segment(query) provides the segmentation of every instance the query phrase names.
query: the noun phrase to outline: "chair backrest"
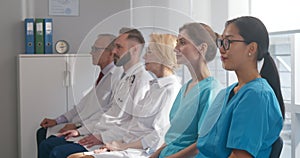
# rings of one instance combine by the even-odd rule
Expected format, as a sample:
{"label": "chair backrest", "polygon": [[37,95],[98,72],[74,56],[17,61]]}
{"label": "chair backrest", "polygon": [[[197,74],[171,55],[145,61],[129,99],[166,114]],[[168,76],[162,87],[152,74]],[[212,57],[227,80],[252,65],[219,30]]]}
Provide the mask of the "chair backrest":
{"label": "chair backrest", "polygon": [[280,137],[273,143],[271,152],[270,157],[271,158],[279,158],[283,147],[283,141],[281,137]]}

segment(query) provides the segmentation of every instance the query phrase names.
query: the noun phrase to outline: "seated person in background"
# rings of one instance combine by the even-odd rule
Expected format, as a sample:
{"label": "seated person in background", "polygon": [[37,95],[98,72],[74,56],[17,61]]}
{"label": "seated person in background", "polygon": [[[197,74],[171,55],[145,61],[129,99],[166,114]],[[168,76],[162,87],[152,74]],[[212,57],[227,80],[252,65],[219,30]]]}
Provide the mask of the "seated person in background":
{"label": "seated person in background", "polygon": [[[249,16],[245,16],[227,21],[222,35],[217,41],[217,45],[220,50],[223,68],[230,71],[235,71],[238,81],[220,92],[208,112],[199,135],[197,146],[200,153],[196,156],[200,158],[208,157],[251,158],[269,158],[272,149],[272,145],[278,138],[283,125],[284,111],[284,104],[280,87],[280,81],[278,71],[274,62],[268,51],[269,47],[269,38],[267,30],[263,23],[259,19]],[[263,59],[265,60],[259,74],[257,67],[257,62]]]}
{"label": "seated person in background", "polygon": [[[93,64],[99,66],[101,71],[97,80],[94,88],[86,95],[80,100],[80,102],[69,111],[54,119],[45,118],[40,124],[41,128],[37,132],[37,144],[46,139],[46,135],[54,134],[58,132],[63,132],[71,129],[75,129],[81,126],[83,121],[87,119],[96,113],[103,113],[109,109],[108,102],[112,99],[110,98],[112,91],[112,86],[116,81],[113,76],[119,75],[123,71],[116,67],[113,62],[113,55],[111,51],[113,46],[113,41],[116,37],[110,34],[100,34],[92,47],[91,53],[92,57]],[[99,85],[99,80],[103,77],[102,81]]]}
{"label": "seated person in background", "polygon": [[[112,137],[110,132],[106,130],[126,123],[131,120],[132,116],[131,110],[140,100],[144,98],[145,94],[149,89],[149,81],[154,78],[145,69],[144,64],[140,63],[140,56],[145,42],[141,32],[136,29],[130,29],[120,35],[114,42],[114,47],[113,51],[115,65],[124,69],[124,73],[113,91],[112,101],[110,102],[111,106],[108,111],[101,115],[96,124],[94,123],[84,124],[84,126],[75,130],[69,130],[60,134],[56,137],[50,137],[44,141],[39,146],[39,158],[45,158],[49,157],[58,158],[64,158],[73,153],[89,151],[86,148],[94,147],[98,148],[97,146],[101,145],[104,139],[119,139],[116,137]],[[80,140],[78,141],[70,142],[70,138],[75,138]]]}
{"label": "seated person in background", "polygon": [[[117,157],[121,158],[126,157],[147,157],[152,152],[156,150],[162,143],[164,135],[169,126],[168,114],[179,90],[182,87],[177,78],[174,74],[177,63],[176,60],[176,55],[173,50],[176,40],[176,36],[168,34],[150,34],[150,42],[148,47],[144,56],[146,67],[146,69],[155,75],[155,79],[150,82],[150,90],[146,93],[145,98],[138,103],[134,108],[132,112],[133,116],[132,120],[128,124],[115,128],[109,129],[110,132],[115,134],[111,136],[121,135],[122,139],[109,142],[104,142],[105,144],[101,149],[90,152],[72,154],[69,158],[77,158],[85,155],[90,154],[94,157],[100,158],[105,157],[109,158],[112,157],[116,158]],[[106,152],[108,150],[111,152]]]}
{"label": "seated person in background", "polygon": [[99,66],[101,71],[97,80],[94,88],[86,95],[82,98],[78,104],[74,106],[71,110],[54,119],[45,118],[40,124],[41,128],[37,132],[37,145],[38,145],[50,135],[59,132],[64,132],[71,129],[75,129],[81,126],[85,120],[89,119],[92,115],[106,112],[109,108],[109,104],[108,104],[111,99],[112,87],[118,81],[116,78],[121,74],[123,70],[115,66],[113,62],[113,55],[112,51],[113,47],[113,41],[115,38],[115,36],[110,34],[99,34],[94,44],[90,53],[92,56],[92,60],[93,64]]}
{"label": "seated person in background", "polygon": [[165,136],[164,144],[154,153],[149,157],[153,158],[178,157],[186,158],[187,157],[191,157],[197,154],[196,142],[198,137],[198,132],[201,128],[201,125],[208,109],[219,89],[219,82],[211,76],[207,63],[213,60],[216,54],[215,34],[210,27],[202,23],[187,23],[179,29],[179,33],[175,50],[178,64],[184,64],[188,69],[192,77],[192,79],[183,85],[173,105],[169,116],[171,125]]}

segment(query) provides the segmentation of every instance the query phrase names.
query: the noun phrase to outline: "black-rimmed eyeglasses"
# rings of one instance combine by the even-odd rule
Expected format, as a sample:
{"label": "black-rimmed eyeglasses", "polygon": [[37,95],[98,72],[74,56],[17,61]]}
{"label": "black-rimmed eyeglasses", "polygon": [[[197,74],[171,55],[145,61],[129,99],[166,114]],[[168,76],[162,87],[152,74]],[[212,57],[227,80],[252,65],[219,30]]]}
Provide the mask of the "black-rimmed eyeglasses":
{"label": "black-rimmed eyeglasses", "polygon": [[225,39],[218,38],[216,41],[216,44],[219,49],[222,47],[226,50],[228,50],[230,48],[230,44],[234,42],[243,42],[248,44],[249,42],[248,41],[240,40],[230,40],[225,38]]}

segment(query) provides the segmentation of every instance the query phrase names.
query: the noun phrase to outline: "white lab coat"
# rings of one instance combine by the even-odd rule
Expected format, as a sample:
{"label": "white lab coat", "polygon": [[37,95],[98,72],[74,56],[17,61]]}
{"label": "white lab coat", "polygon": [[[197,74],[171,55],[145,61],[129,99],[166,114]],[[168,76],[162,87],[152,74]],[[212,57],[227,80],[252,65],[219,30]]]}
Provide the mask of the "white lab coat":
{"label": "white lab coat", "polygon": [[119,151],[109,152],[98,154],[94,154],[93,156],[102,158],[103,157],[117,157],[121,158],[126,157],[147,157],[161,146],[163,142],[165,133],[170,125],[169,120],[169,113],[175,99],[181,87],[181,85],[179,81],[175,75],[156,79],[150,81],[150,90],[146,94],[144,99],[139,102],[140,103],[134,106],[132,120],[126,124],[116,128],[113,128],[107,131],[110,133],[113,140],[119,141],[113,138],[117,135],[121,135],[123,143],[128,143],[136,141],[141,140],[144,149],[128,149],[123,151]]}
{"label": "white lab coat", "polygon": [[[63,114],[67,119],[69,124],[70,123],[80,123],[84,125],[84,124],[98,120],[103,113],[107,111],[110,107],[110,103],[112,99],[112,90],[114,85],[118,84],[120,77],[123,72],[123,69],[112,64],[112,68],[103,77],[96,87],[93,86],[91,89],[80,101],[73,109]],[[64,124],[60,124],[53,127],[48,128],[47,133],[47,137],[58,132],[66,123],[62,123]]]}
{"label": "white lab coat", "polygon": [[87,124],[83,127],[78,129],[79,133],[82,135],[92,134],[101,135],[104,142],[109,142],[111,141],[109,132],[106,132],[107,130],[116,126],[120,126],[131,120],[132,116],[132,112],[133,106],[137,104],[141,100],[144,98],[145,94],[149,89],[149,81],[154,78],[145,70],[143,63],[137,63],[125,72],[126,74],[120,81],[117,85],[113,91],[113,96],[110,109],[102,115],[100,119],[96,122],[92,122]]}

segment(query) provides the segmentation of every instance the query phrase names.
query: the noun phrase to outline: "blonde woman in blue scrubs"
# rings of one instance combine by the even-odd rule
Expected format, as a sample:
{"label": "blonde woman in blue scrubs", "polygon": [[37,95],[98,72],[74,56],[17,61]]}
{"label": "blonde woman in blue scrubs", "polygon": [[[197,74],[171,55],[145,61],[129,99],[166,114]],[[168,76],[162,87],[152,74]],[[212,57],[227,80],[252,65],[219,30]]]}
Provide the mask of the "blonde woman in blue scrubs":
{"label": "blonde woman in blue scrubs", "polygon": [[[223,68],[230,71],[235,71],[238,81],[220,92],[208,112],[201,129],[197,145],[199,151],[198,158],[221,158],[225,157],[236,158],[246,158],[250,157],[261,158],[267,158],[270,156],[272,145],[278,138],[283,125],[284,111],[284,105],[280,88],[280,84],[278,72],[275,64],[272,58],[268,52],[269,42],[268,33],[263,23],[258,19],[254,17],[246,16],[227,21],[222,37],[217,40],[217,45],[220,50]],[[257,61],[264,59],[264,63],[259,74],[257,67]]]}
{"label": "blonde woman in blue scrubs", "polygon": [[215,34],[209,26],[201,23],[187,23],[179,29],[179,34],[177,40],[177,44],[175,48],[178,63],[187,66],[188,69],[192,77],[192,79],[183,85],[174,103],[169,116],[171,126],[170,127],[165,136],[164,144],[155,153],[151,155],[151,158],[161,157],[159,158],[172,157],[186,157],[193,156],[197,154],[196,142],[198,137],[198,132],[200,128],[202,121],[209,106],[214,97],[217,93],[219,83],[212,77],[207,64],[208,62],[213,60],[216,54],[216,46],[214,41],[216,37]]}

